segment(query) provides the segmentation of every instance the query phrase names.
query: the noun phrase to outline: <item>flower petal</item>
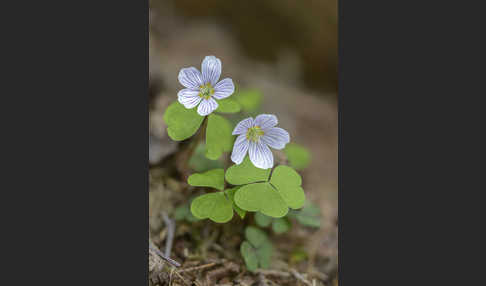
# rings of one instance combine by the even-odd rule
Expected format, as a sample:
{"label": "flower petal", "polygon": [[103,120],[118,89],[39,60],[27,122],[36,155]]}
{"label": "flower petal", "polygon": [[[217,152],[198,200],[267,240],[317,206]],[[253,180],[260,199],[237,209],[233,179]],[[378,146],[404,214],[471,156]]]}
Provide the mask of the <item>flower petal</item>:
{"label": "flower petal", "polygon": [[228,97],[234,93],[235,88],[233,82],[231,78],[226,78],[218,82],[214,87],[214,93],[212,96],[219,100]]}
{"label": "flower petal", "polygon": [[199,115],[204,116],[205,116],[213,112],[218,107],[218,103],[212,98],[208,99],[203,99],[198,107],[197,111]]}
{"label": "flower petal", "polygon": [[265,129],[267,129],[275,126],[278,124],[278,120],[276,116],[271,114],[261,114],[256,117],[254,122],[254,126],[258,126],[265,131]]}
{"label": "flower petal", "polygon": [[214,56],[206,56],[203,61],[202,64],[201,71],[202,69],[202,78],[204,83],[211,83],[212,86],[215,86],[218,81],[221,74],[222,66],[221,61],[217,58]]}
{"label": "flower petal", "polygon": [[202,84],[202,78],[201,74],[197,69],[193,67],[188,67],[190,68],[184,68],[180,70],[178,77],[179,82],[184,86],[188,88],[199,88]]}
{"label": "flower petal", "polygon": [[265,130],[263,135],[260,139],[261,141],[267,145],[275,149],[280,150],[284,148],[286,144],[290,142],[290,137],[288,132],[281,128],[275,127]]}
{"label": "flower petal", "polygon": [[234,129],[232,133],[232,135],[246,134],[249,128],[253,126],[253,119],[254,118],[250,117],[239,122]]}
{"label": "flower petal", "polygon": [[243,135],[239,135],[235,141],[232,152],[231,156],[231,160],[236,164],[241,164],[247,153],[249,146],[249,142],[246,138],[246,134],[241,134]]}
{"label": "flower petal", "polygon": [[255,166],[259,168],[264,169],[272,168],[273,166],[273,155],[270,149],[261,141],[257,142],[249,142],[249,154],[250,160]]}
{"label": "flower petal", "polygon": [[198,96],[199,92],[198,90],[190,89],[183,89],[178,92],[178,101],[182,104],[183,104],[185,108],[190,109],[195,107],[201,101],[201,97]]}

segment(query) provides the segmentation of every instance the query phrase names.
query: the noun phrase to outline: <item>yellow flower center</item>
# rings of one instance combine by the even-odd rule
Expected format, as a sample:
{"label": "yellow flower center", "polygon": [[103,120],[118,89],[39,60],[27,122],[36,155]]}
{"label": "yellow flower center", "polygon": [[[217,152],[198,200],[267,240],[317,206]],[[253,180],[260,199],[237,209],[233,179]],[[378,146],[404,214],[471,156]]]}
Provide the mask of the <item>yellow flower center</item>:
{"label": "yellow flower center", "polygon": [[246,134],[246,139],[254,142],[258,142],[260,137],[263,135],[264,135],[264,131],[258,126],[254,126],[254,127],[249,128]]}
{"label": "yellow flower center", "polygon": [[200,88],[200,93],[197,95],[200,97],[207,100],[211,97],[212,94],[214,94],[214,89],[211,85],[210,83],[206,83],[205,85],[201,85]]}

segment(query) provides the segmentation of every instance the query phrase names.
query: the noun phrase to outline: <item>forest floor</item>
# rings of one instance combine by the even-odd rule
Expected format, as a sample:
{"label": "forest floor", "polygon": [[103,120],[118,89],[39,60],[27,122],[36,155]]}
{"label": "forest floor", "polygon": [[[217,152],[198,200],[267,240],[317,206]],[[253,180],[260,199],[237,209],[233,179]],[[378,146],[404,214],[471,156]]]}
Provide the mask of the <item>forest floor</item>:
{"label": "forest floor", "polygon": [[[230,36],[218,27],[207,23],[184,25],[176,18],[151,12],[150,46],[150,199],[149,216],[151,249],[149,254],[149,285],[337,285],[338,261],[338,191],[338,120],[335,96],[307,90],[300,84],[299,61],[290,53],[283,54],[277,64],[272,65],[251,61],[244,56]],[[191,222],[184,220],[175,220],[175,208],[187,203],[195,190],[186,183],[187,174],[176,166],[185,143],[174,142],[168,138],[162,116],[167,106],[176,99],[177,91],[181,88],[176,78],[180,68],[193,65],[198,67],[204,56],[212,53],[223,60],[223,77],[230,77],[240,86],[259,89],[264,96],[262,108],[267,113],[278,114],[280,126],[289,131],[292,141],[308,148],[312,154],[310,166],[302,171],[303,186],[308,200],[320,207],[322,216],[320,229],[308,228],[295,223],[289,233],[271,235],[274,251],[271,267],[254,273],[247,271],[239,250],[245,226],[254,224],[252,215],[242,220],[235,215],[230,223],[219,224],[206,220]],[[159,257],[157,251],[170,253],[170,257],[181,264],[178,268],[171,266]]]}

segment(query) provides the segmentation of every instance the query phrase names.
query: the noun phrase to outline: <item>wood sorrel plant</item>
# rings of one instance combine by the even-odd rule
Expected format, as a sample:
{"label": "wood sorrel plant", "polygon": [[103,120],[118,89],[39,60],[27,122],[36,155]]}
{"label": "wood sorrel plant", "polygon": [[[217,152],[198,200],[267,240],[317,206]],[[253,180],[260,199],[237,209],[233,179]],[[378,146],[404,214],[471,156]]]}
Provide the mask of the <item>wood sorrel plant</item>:
{"label": "wood sorrel plant", "polygon": [[[269,114],[260,114],[254,118],[250,117],[241,121],[233,128],[232,123],[222,116],[214,113],[237,113],[252,105],[251,101],[232,96],[235,90],[232,79],[228,78],[219,81],[222,66],[220,60],[213,56],[206,56],[202,63],[201,72],[193,67],[181,69],[178,77],[179,81],[185,88],[178,92],[178,101],[171,104],[167,109],[163,118],[166,123],[169,137],[176,141],[189,139],[201,141],[205,138],[205,156],[211,160],[217,160],[226,152],[232,151],[230,159],[235,164],[226,169],[216,168],[188,176],[188,185],[213,189],[215,191],[194,198],[189,209],[194,217],[200,219],[208,218],[216,223],[224,223],[231,220],[235,211],[243,219],[248,212],[257,212],[274,219],[274,229],[285,231],[291,224],[283,225],[287,220],[277,220],[286,216],[290,209],[299,209],[304,206],[305,198],[301,177],[294,169],[301,169],[309,163],[309,153],[297,144],[290,143],[290,137],[287,131],[279,127],[277,116]],[[246,232],[247,241],[240,247],[249,269],[256,269],[257,265],[266,268],[271,250],[263,231],[251,227]],[[283,150],[287,157],[289,165],[279,165],[274,168],[274,159],[271,149]],[[200,129],[200,136],[193,136]]]}

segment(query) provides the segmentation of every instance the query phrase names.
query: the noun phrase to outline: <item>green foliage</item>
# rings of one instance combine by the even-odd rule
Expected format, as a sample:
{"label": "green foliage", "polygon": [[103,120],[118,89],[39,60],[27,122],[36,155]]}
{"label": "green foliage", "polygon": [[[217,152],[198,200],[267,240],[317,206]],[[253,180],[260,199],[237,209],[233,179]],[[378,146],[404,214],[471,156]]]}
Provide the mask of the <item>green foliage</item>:
{"label": "green foliage", "polygon": [[300,170],[305,168],[309,165],[311,156],[310,157],[310,152],[304,147],[298,144],[294,143],[290,143],[286,145],[286,146],[283,150],[287,157],[290,166],[297,170]]}
{"label": "green foliage", "polygon": [[259,263],[257,255],[256,250],[249,242],[245,241],[243,241],[240,247],[240,252],[242,256],[249,271],[255,271],[258,267]]}
{"label": "green foliage", "polygon": [[293,217],[301,224],[305,226],[316,228],[320,228],[321,216],[320,209],[316,206],[312,204],[308,203],[309,204],[306,204],[302,210],[296,211],[291,212],[293,213],[289,213],[289,216]]}
{"label": "green foliage", "polygon": [[278,191],[285,202],[290,208],[295,209],[301,208],[305,202],[305,196],[304,191],[301,186],[302,182],[300,175],[294,170],[290,167],[282,165],[275,167],[270,182]]}
{"label": "green foliage", "polygon": [[214,188],[222,191],[224,188],[224,169],[212,169],[214,170],[210,170],[203,173],[196,173],[189,176],[188,180],[188,184],[192,186],[208,187],[212,187]]}
{"label": "green foliage", "polygon": [[271,224],[272,229],[275,233],[280,234],[286,232],[290,229],[291,225],[289,220],[286,218],[273,218],[265,215],[259,212],[255,213],[255,221],[258,226],[263,227],[267,227]]}
{"label": "green foliage", "polygon": [[282,217],[286,215],[288,211],[287,205],[278,192],[267,182],[263,183],[255,183],[242,186],[235,194],[235,203],[241,208],[247,211],[259,211],[266,215],[273,217]]}
{"label": "green foliage", "polygon": [[287,232],[291,227],[291,225],[288,219],[286,218],[276,218],[278,219],[274,219],[272,223],[272,229],[275,233],[279,234]]}
{"label": "green foliage", "polygon": [[261,230],[255,227],[249,226],[245,228],[245,237],[251,244],[253,246],[257,248],[261,246],[264,242],[268,240],[267,235]]}
{"label": "green foliage", "polygon": [[175,141],[181,141],[186,139],[194,135],[199,128],[204,118],[197,113],[196,108],[190,109],[186,109],[183,105],[178,102],[175,102],[169,105],[164,114],[163,118],[168,127],[167,126],[167,131],[170,138]]}
{"label": "green foliage", "polygon": [[265,227],[269,226],[272,222],[273,218],[270,217],[263,214],[259,212],[257,212],[254,217],[255,219],[256,224],[261,227]]}
{"label": "green foliage", "polygon": [[216,193],[210,193],[202,195],[193,200],[191,206],[191,211],[193,215],[197,218],[202,219],[208,218],[215,222],[220,223],[224,223],[230,221],[233,216],[233,210],[231,201],[226,198],[224,192],[218,192]]}
{"label": "green foliage", "polygon": [[262,268],[268,268],[270,265],[271,256],[273,251],[273,247],[266,234],[261,230],[252,226],[248,226],[245,230],[245,236],[246,240],[242,243],[240,247],[240,251],[244,259],[246,265],[248,269],[253,272],[260,266]]}
{"label": "green foliage", "polygon": [[258,258],[259,262],[261,268],[269,268],[271,261],[271,256],[273,252],[273,247],[270,241],[268,240],[265,242],[258,248],[256,253]]}
{"label": "green foliage", "polygon": [[[284,150],[290,166],[278,166],[274,169],[261,169],[254,166],[247,155],[241,164],[229,167],[225,173],[222,162],[218,160],[224,152],[228,152],[232,150],[235,137],[232,135],[233,123],[215,113],[208,115],[201,132],[205,132],[205,144],[201,142],[191,142],[190,148],[196,147],[188,163],[191,168],[197,172],[188,177],[188,184],[192,186],[213,188],[220,191],[202,195],[196,198],[190,204],[185,204],[175,209],[174,216],[176,220],[183,220],[194,221],[207,218],[218,223],[225,223],[232,219],[234,210],[242,220],[248,211],[255,212],[255,222],[262,227],[271,227],[276,234],[287,232],[291,226],[289,219],[285,217],[289,213],[289,209],[299,209],[304,205],[305,197],[301,177],[294,169],[298,170],[307,167],[310,161],[310,152],[302,146],[292,143],[288,144]],[[167,125],[167,131],[170,138],[176,141],[181,141],[189,138],[197,132],[206,117],[197,114],[197,108],[187,109],[178,102],[174,102],[166,109],[163,118]],[[255,227],[249,226],[245,229],[245,239],[239,248],[249,270],[254,271],[259,268],[269,268],[273,247],[265,232]],[[257,90],[240,90],[229,98],[218,101],[217,113],[237,113],[241,111],[247,115],[258,111],[262,102],[262,93]],[[291,211],[290,215],[304,225],[315,227],[320,225],[320,214],[319,209],[313,206],[307,206],[300,211]],[[236,187],[225,190],[225,180]],[[235,119],[244,114],[231,116]],[[203,139],[198,135],[195,139]]]}
{"label": "green foliage", "polygon": [[241,107],[239,103],[231,97],[229,97],[218,101],[218,107],[216,110],[216,112],[225,113],[236,113],[240,111],[241,109]]}
{"label": "green foliage", "polygon": [[227,152],[232,150],[234,138],[232,134],[232,127],[230,122],[223,117],[219,115],[213,114],[208,115],[208,123],[206,131],[206,157],[212,160],[216,160],[221,156],[223,152]]}
{"label": "green foliage", "polygon": [[[233,216],[233,209],[242,219],[246,216],[246,211],[237,206],[234,201],[234,196],[239,187],[228,189],[223,192],[205,194],[198,197],[191,203],[191,212],[196,218],[203,219],[208,218],[219,223],[230,221]],[[210,187],[223,191],[224,189],[224,169],[214,169],[201,173],[192,174],[188,179],[188,183],[193,186]]]}
{"label": "green foliage", "polygon": [[190,210],[190,207],[188,203],[186,204],[184,204],[176,208],[174,212],[174,217],[176,221],[186,220],[186,221],[190,222],[194,222],[199,220],[199,219],[193,216]]}
{"label": "green foliage", "polygon": [[241,209],[242,208],[238,207],[234,201],[234,196],[235,192],[241,187],[234,187],[236,188],[232,188],[225,191],[228,197],[232,203],[232,206],[235,211],[241,218],[242,219],[245,217],[246,213],[246,211]]}
{"label": "green foliage", "polygon": [[188,207],[187,209],[187,205],[184,205],[177,207],[174,212],[174,219],[178,221],[181,220],[185,219],[185,218],[188,212],[189,214],[190,212]]}
{"label": "green foliage", "polygon": [[305,200],[305,195],[301,185],[302,181],[300,175],[290,167],[286,166],[279,166],[275,168],[269,181],[267,180],[272,170],[268,169],[265,170],[257,168],[252,164],[247,156],[241,164],[231,166],[227,171],[225,176],[228,183],[235,185],[243,185],[236,193],[234,199],[237,205],[242,209],[248,211],[258,211],[266,215],[276,218],[282,217],[286,215],[289,207],[293,209],[301,208],[304,204]]}
{"label": "green foliage", "polygon": [[260,91],[256,90],[243,90],[234,94],[233,97],[240,104],[243,111],[248,112],[252,112],[258,109],[261,104],[262,100],[262,95]]}
{"label": "green foliage", "polygon": [[191,168],[197,172],[203,172],[207,171],[211,169],[219,168],[223,168],[224,166],[222,162],[218,160],[211,160],[206,157],[205,154],[206,151],[204,143],[200,143],[195,149],[193,154],[190,159],[188,164]]}
{"label": "green foliage", "polygon": [[248,156],[246,156],[242,163],[238,165],[232,165],[226,172],[226,181],[231,184],[236,185],[242,185],[262,181],[267,181],[271,171],[271,169],[261,169],[254,166],[251,162]]}

